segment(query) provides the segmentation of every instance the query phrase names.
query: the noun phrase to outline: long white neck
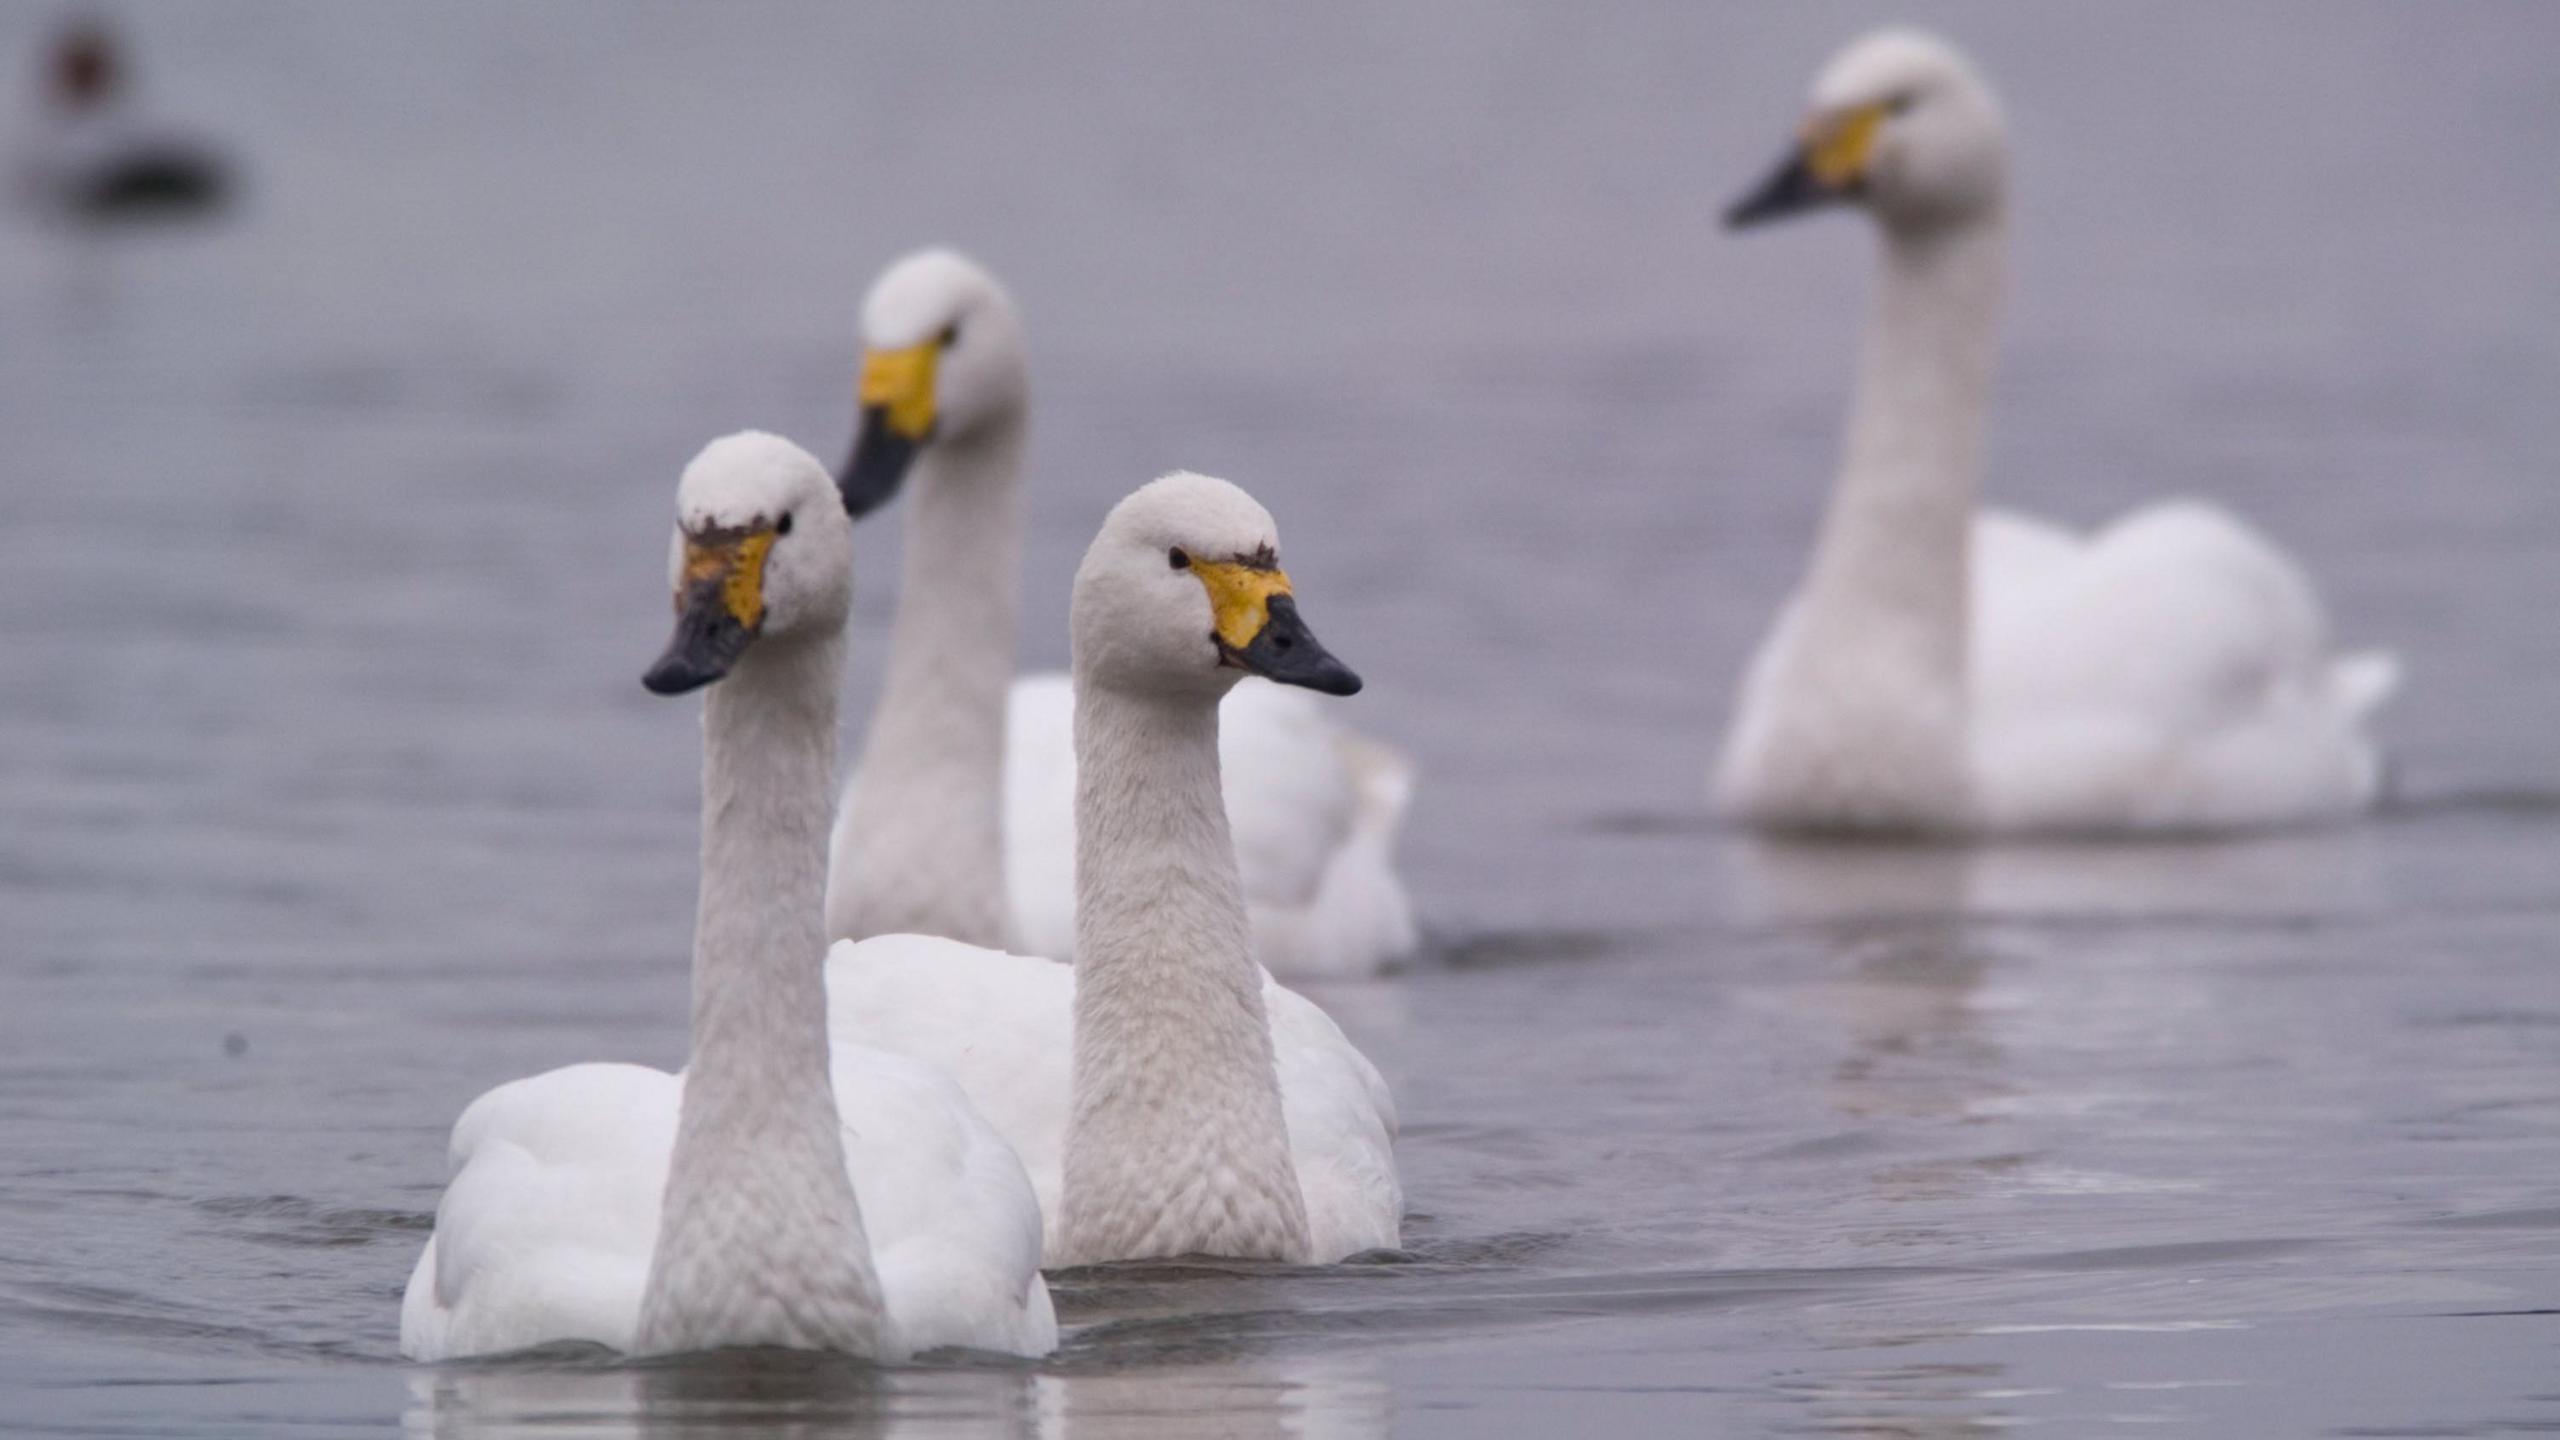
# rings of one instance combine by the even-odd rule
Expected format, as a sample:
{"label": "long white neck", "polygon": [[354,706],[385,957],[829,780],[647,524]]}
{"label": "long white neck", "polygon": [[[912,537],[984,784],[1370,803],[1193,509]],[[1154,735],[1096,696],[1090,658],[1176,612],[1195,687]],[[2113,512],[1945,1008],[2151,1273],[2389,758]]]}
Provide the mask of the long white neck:
{"label": "long white neck", "polygon": [[1076,693],[1077,807],[1077,972],[1072,1112],[1064,1154],[1063,1218],[1052,1265],[1197,1253],[1303,1261],[1310,1257],[1308,1223],[1282,1113],[1272,1042],[1222,795],[1215,701],[1122,694],[1079,677]]}
{"label": "long white neck", "polygon": [[1844,462],[1814,559],[1807,593],[1822,605],[1876,615],[1909,617],[1909,643],[1927,647],[1931,669],[1960,677],[1963,663],[1970,530],[1977,494],[2003,268],[2003,228],[1996,214],[1960,226],[1919,231],[1884,231],[1884,276],[1864,347]]}
{"label": "long white neck", "polygon": [[2005,245],[2002,221],[1996,209],[1954,226],[1886,228],[1882,285],[1864,345],[1845,458],[1792,622],[1798,627],[1780,705],[1789,773],[1820,798],[1797,805],[1797,818],[1863,825],[1936,826],[1960,822],[1970,804],[1967,739],[1970,548],[1990,387]]}
{"label": "long white neck", "polygon": [[1007,416],[955,440],[937,442],[921,452],[905,485],[911,496],[903,580],[884,685],[835,836],[837,851],[825,912],[829,935],[849,939],[903,932],[934,934],[988,947],[1005,945],[1007,904],[1003,863],[1003,773],[1008,690],[1013,670],[1020,541],[1019,484],[1024,425]]}
{"label": "long white neck", "polygon": [[692,1052],[637,1341],[644,1353],[762,1344],[878,1355],[884,1347],[884,1312],[860,1211],[846,1169],[829,1067],[821,906],[842,639],[841,631],[817,637],[768,637],[706,694],[701,878],[693,965]]}

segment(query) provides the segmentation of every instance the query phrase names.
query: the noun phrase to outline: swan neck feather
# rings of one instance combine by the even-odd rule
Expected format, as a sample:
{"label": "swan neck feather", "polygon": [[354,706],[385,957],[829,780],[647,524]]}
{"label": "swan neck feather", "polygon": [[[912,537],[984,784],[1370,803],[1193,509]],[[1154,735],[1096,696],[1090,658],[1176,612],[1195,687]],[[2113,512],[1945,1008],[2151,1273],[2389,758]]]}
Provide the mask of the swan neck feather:
{"label": "swan neck feather", "polygon": [[1076,690],[1077,971],[1072,1112],[1065,1146],[1063,1216],[1052,1265],[1196,1253],[1303,1261],[1311,1257],[1308,1222],[1283,1116],[1273,1046],[1222,794],[1215,699],[1121,693],[1079,674]]}
{"label": "swan neck feather", "polygon": [[1766,773],[1783,776],[1787,811],[1800,823],[1934,830],[1964,825],[1972,804],[1968,735],[1971,540],[1989,399],[2004,250],[2001,218],[1990,210],[1956,224],[1886,229],[1882,283],[1865,340],[1842,467],[1794,614],[1791,651],[1772,679],[1777,686]]}
{"label": "swan neck feather", "polygon": [[840,630],[813,637],[767,636],[706,694],[701,873],[693,963],[691,1056],[637,1339],[644,1354],[761,1344],[879,1355],[887,1333],[880,1290],[845,1161],[829,1066],[821,911],[842,636]]}
{"label": "swan neck feather", "polygon": [[2002,273],[2003,235],[1995,217],[1956,228],[1886,234],[1882,283],[1864,345],[1844,461],[1814,560],[1809,594],[1826,604],[1923,618],[1940,658],[1961,666],[1970,528],[1978,491]]}

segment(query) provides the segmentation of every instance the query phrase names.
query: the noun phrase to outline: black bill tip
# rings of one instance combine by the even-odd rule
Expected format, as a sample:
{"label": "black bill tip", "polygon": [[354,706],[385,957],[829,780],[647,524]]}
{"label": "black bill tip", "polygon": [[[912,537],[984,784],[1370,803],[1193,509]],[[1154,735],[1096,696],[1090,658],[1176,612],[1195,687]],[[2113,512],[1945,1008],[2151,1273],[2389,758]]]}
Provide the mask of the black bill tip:
{"label": "black bill tip", "polygon": [[1222,645],[1223,657],[1230,663],[1278,683],[1293,685],[1336,696],[1356,695],[1364,686],[1359,676],[1322,646],[1298,614],[1293,597],[1282,593],[1267,600],[1267,622],[1249,644],[1239,649]]}
{"label": "black bill tip", "polygon": [[644,688],[665,697],[684,694],[719,680],[732,669],[758,633],[729,614],[718,584],[703,586],[687,597],[668,647],[641,678]]}
{"label": "black bill tip", "polygon": [[883,407],[871,406],[863,409],[854,448],[839,482],[840,495],[850,517],[858,519],[890,502],[896,495],[920,448],[931,435],[912,439],[899,433],[891,424]]}
{"label": "black bill tip", "polygon": [[670,653],[659,658],[643,676],[642,683],[650,692],[664,696],[678,696],[702,687],[720,678],[720,673],[698,665],[689,658]]}
{"label": "black bill tip", "polygon": [[1792,152],[1748,193],[1728,207],[1723,218],[1727,229],[1739,229],[1835,204],[1847,199],[1849,192],[1823,185],[1813,174],[1802,151]]}

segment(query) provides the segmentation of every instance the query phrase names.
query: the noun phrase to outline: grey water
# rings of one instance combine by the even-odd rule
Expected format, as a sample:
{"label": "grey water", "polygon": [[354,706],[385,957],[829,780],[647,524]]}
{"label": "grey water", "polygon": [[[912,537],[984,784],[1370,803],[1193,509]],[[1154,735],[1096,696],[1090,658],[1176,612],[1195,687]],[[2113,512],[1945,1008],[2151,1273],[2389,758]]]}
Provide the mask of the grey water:
{"label": "grey water", "polygon": [[[2449,1436],[2560,1431],[2560,184],[2560,10],[2534,5],[1166,7],[348,6],[241,3],[129,9],[142,100],[231,148],[245,198],[214,222],[96,231],[11,211],[0,247],[0,1432],[35,1435],[676,1434],[757,1427],[880,1435],[2110,1434]],[[574,1059],[681,1063],[694,865],[697,712],[637,686],[664,630],[664,539],[677,470],[712,435],[761,425],[834,457],[849,435],[856,300],[881,264],[924,241],[961,244],[1010,281],[1035,349],[1024,663],[1062,662],[1066,578],[1108,503],[1167,467],[1234,477],[1276,512],[1309,621],[1371,684],[1338,712],[1422,768],[1402,859],[1433,944],[1400,974],[1316,992],[1391,1077],[1402,1109],[1408,1252],[1324,1271],[1171,1263],[1062,1276],[1065,1348],[1034,1366],[748,1361],[622,1367],[585,1354],[430,1369],[396,1357],[396,1299],[433,1216],[447,1125],[485,1087]],[[2221,498],[2306,561],[2346,642],[2396,649],[2410,680],[2384,717],[2395,797],[2369,824],[2227,843],[1898,849],[1767,845],[1712,823],[1702,780],[1746,653],[1794,577],[1830,478],[1872,245],[1848,216],[1728,237],[1716,213],[1773,158],[1824,55],[1882,18],[1930,21],[1971,48],[2003,92],[2015,132],[2015,260],[1988,488],[1998,501],[2084,525],[2169,492]],[[875,685],[898,567],[896,519],[862,534],[849,735]],[[22,139],[47,6],[0,10],[0,140]]]}

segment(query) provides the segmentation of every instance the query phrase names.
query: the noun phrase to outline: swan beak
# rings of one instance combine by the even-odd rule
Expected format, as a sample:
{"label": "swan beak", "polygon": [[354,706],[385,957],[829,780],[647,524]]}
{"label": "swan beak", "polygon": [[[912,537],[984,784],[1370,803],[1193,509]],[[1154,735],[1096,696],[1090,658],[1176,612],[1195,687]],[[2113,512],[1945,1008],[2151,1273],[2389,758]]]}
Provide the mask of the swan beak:
{"label": "swan beak", "polygon": [[933,437],[936,419],[935,375],[941,343],[936,340],[899,350],[867,352],[857,390],[860,423],[854,450],[840,481],[840,493],[849,515],[857,519],[893,500],[918,451]]}
{"label": "swan beak", "polygon": [[750,531],[714,531],[702,536],[685,535],[675,597],[676,627],[667,649],[642,677],[645,688],[660,695],[680,695],[718,680],[728,673],[759,633],[765,610],[762,593],[765,559],[775,536],[770,528]]}
{"label": "swan beak", "polygon": [[1737,229],[1847,201],[1861,194],[1877,138],[1889,111],[1879,103],[1819,116],[1807,122],[1795,148],[1749,193],[1729,207],[1724,216],[1726,227]]}
{"label": "swan beak", "polygon": [[1362,679],[1323,647],[1298,613],[1287,575],[1269,563],[1243,562],[1195,562],[1191,567],[1211,596],[1214,620],[1213,634],[1222,665],[1242,669],[1278,683],[1295,685],[1338,696],[1355,695],[1362,687]]}

